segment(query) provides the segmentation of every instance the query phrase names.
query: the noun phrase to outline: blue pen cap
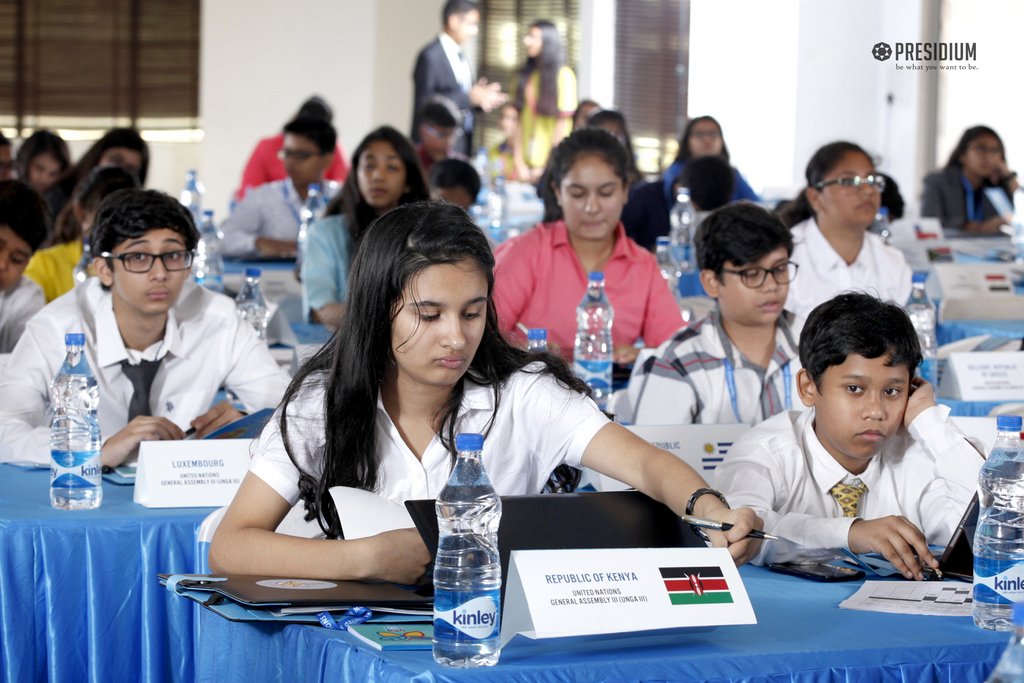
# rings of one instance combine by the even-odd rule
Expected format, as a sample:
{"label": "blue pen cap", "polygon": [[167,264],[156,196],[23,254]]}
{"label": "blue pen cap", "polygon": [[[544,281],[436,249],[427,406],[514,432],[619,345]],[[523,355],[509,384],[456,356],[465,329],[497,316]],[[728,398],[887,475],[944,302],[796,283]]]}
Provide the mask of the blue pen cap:
{"label": "blue pen cap", "polygon": [[589,282],[601,282],[605,280],[603,272],[599,272],[595,271],[589,273]]}
{"label": "blue pen cap", "polygon": [[530,341],[546,341],[548,336],[546,328],[529,328],[527,334],[527,339]]}
{"label": "blue pen cap", "polygon": [[473,433],[458,433],[455,439],[455,447],[458,452],[469,451],[482,451],[484,440],[483,434]]}
{"label": "blue pen cap", "polygon": [[245,270],[245,277],[250,278],[257,278],[261,277],[261,269],[254,267],[247,267]]}
{"label": "blue pen cap", "polygon": [[84,346],[85,342],[85,333],[67,333],[65,336],[65,346]]}
{"label": "blue pen cap", "polygon": [[912,283],[918,284],[926,282],[929,273],[925,272],[915,271],[912,275]]}
{"label": "blue pen cap", "polygon": [[1022,416],[1018,415],[999,415],[997,418],[997,431],[1002,432],[1007,431],[1020,432],[1022,428]]}

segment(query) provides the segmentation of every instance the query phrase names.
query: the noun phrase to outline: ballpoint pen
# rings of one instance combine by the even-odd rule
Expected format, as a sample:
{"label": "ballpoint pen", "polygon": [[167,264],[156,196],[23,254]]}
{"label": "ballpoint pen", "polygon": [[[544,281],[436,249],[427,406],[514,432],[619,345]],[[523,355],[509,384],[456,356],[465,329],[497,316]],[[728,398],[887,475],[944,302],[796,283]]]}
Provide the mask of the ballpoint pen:
{"label": "ballpoint pen", "polygon": [[[681,518],[684,522],[697,527],[721,531],[727,531],[733,528],[733,524],[726,522],[705,519],[696,517],[689,515],[682,515]],[[780,537],[766,533],[760,530],[755,529],[747,534],[746,538],[752,538],[768,540],[781,540]]]}

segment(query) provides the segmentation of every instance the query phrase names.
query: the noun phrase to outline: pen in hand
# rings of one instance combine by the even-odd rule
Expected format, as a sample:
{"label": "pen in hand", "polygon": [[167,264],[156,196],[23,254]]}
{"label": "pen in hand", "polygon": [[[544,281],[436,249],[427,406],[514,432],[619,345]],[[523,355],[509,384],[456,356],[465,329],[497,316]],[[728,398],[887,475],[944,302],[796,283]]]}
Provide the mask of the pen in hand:
{"label": "pen in hand", "polygon": [[[705,519],[696,517],[689,515],[682,515],[681,518],[684,522],[697,527],[721,531],[728,531],[733,528],[733,524],[726,522]],[[760,530],[754,529],[745,536],[751,538],[767,540],[781,540],[780,537],[766,533]]]}

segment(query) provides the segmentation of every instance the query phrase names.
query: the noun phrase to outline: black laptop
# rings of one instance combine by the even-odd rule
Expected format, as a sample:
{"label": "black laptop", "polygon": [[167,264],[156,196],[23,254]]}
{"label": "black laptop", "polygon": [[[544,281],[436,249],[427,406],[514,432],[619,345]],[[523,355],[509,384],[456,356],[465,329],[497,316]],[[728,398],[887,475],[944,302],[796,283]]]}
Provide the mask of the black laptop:
{"label": "black laptop", "polygon": [[[502,567],[502,576],[506,578],[511,551],[533,549],[575,549],[677,547],[706,547],[705,543],[667,506],[637,491],[502,496],[502,514],[497,535]],[[406,506],[432,557],[437,553],[438,529],[434,499],[406,500]]]}

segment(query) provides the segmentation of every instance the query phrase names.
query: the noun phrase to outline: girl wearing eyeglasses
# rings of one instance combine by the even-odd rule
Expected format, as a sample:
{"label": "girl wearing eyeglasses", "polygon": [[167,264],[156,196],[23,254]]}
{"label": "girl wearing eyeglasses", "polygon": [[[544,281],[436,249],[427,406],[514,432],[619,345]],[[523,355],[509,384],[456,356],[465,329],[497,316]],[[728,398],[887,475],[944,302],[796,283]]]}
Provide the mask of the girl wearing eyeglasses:
{"label": "girl wearing eyeglasses", "polygon": [[943,227],[961,230],[969,234],[998,234],[1001,226],[1011,220],[1010,216],[1001,215],[985,192],[990,188],[998,188],[1004,193],[1012,207],[1014,193],[1019,186],[1016,173],[1008,169],[1003,142],[994,130],[986,126],[976,126],[966,130],[948,159],[945,168],[927,176],[924,181],[921,216],[939,218]]}
{"label": "girl wearing eyeglasses", "polygon": [[900,303],[905,302],[910,293],[912,272],[901,252],[885,244],[880,237],[867,232],[880,206],[884,180],[877,172],[870,156],[858,145],[848,142],[834,142],[819,149],[811,158],[805,172],[807,187],[780,215],[791,228],[794,240],[793,261],[800,266],[800,276],[790,285],[786,309],[804,318],[819,304],[844,291],[861,290]]}

